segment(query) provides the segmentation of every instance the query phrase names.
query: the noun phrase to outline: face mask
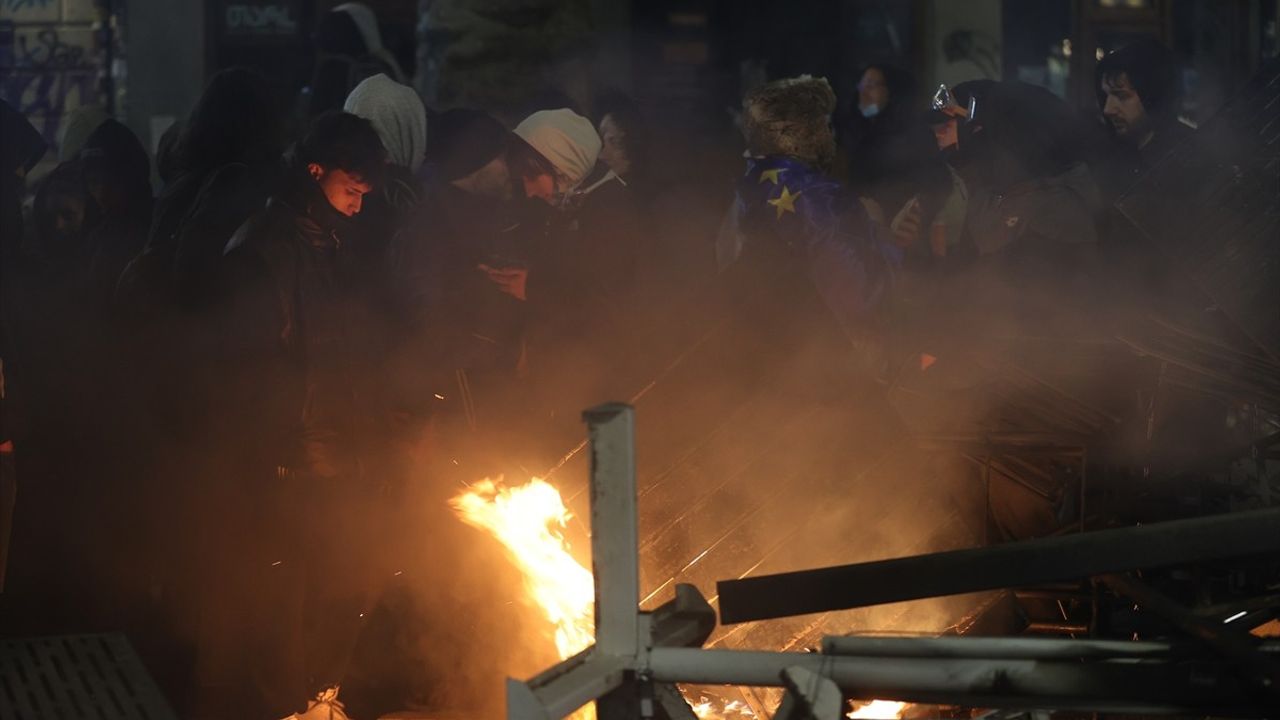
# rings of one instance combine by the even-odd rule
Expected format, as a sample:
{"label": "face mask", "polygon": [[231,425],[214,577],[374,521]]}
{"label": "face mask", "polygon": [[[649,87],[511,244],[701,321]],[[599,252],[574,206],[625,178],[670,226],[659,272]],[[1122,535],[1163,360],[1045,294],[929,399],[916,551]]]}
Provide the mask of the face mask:
{"label": "face mask", "polygon": [[880,112],[880,107],[874,103],[865,107],[860,107],[860,111],[864,118],[869,118],[877,116]]}

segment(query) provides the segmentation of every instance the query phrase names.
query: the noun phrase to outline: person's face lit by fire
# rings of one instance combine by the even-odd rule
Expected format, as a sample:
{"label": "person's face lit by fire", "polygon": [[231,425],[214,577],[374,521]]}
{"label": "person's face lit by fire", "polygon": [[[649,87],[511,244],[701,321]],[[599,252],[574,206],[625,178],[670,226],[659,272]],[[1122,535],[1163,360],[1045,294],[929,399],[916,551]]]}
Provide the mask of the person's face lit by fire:
{"label": "person's face lit by fire", "polygon": [[616,121],[611,113],[602,118],[598,130],[602,140],[602,147],[600,153],[600,159],[612,170],[618,175],[625,178],[631,170],[632,162],[626,150],[626,133]]}
{"label": "person's face lit by fire", "polygon": [[352,174],[337,168],[327,169],[317,163],[311,163],[308,167],[308,171],[318,184],[331,206],[344,216],[351,217],[359,213],[362,207],[363,197],[372,190],[372,185],[358,175]]}
{"label": "person's face lit by fire", "polygon": [[1113,129],[1117,137],[1139,145],[1145,144],[1150,133],[1148,116],[1141,99],[1126,73],[1119,73],[1113,76],[1103,77],[1101,88],[1105,96],[1103,111],[1104,116]]}

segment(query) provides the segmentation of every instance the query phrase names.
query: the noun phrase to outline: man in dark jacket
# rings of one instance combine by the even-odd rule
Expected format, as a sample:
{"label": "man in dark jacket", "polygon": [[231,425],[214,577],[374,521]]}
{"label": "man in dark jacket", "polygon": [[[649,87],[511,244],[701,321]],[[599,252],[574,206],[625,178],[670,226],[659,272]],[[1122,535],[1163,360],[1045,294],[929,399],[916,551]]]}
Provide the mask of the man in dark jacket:
{"label": "man in dark jacket", "polygon": [[332,113],[319,118],[297,150],[291,181],[271,198],[266,208],[249,219],[232,237],[225,252],[231,268],[233,303],[238,307],[250,306],[255,312],[240,329],[248,351],[277,355],[293,363],[303,396],[288,411],[300,410],[303,424],[293,449],[301,454],[280,457],[284,466],[306,469],[326,478],[352,471],[354,460],[335,436],[346,435],[333,425],[351,421],[328,404],[338,399],[315,396],[329,380],[341,380],[328,374],[350,370],[340,366],[350,353],[351,329],[344,324],[344,259],[348,250],[342,246],[349,219],[360,212],[364,196],[375,187],[383,171],[383,149],[369,122],[345,113]]}
{"label": "man in dark jacket", "polygon": [[267,698],[276,697],[274,710],[286,710],[290,702],[340,682],[371,590],[368,534],[380,489],[363,469],[378,417],[368,402],[367,384],[379,374],[358,361],[361,339],[351,317],[350,250],[344,243],[351,218],[361,211],[364,196],[378,186],[383,172],[385,152],[373,127],[365,120],[343,112],[319,116],[297,148],[289,181],[231,238],[226,254],[232,323],[228,347],[232,362],[243,368],[243,395],[234,399],[246,414],[244,446],[258,457],[259,466],[275,466],[276,483],[265,501],[278,503],[272,522],[281,533],[282,562],[301,568],[302,615],[305,669],[297,673],[284,642],[262,649],[257,680]]}
{"label": "man in dark jacket", "polygon": [[406,381],[399,394],[404,412],[420,421],[431,415],[465,417],[467,428],[476,430],[476,405],[490,405],[483,414],[492,420],[498,416],[491,403],[503,404],[520,359],[525,310],[513,278],[523,272],[526,223],[521,223],[511,201],[517,183],[530,172],[527,166],[537,155],[496,119],[478,111],[456,108],[433,118],[424,171],[428,177],[423,198],[393,239],[390,255],[398,314],[403,322],[404,343],[395,356],[406,365],[405,372],[393,373],[393,379]]}
{"label": "man in dark jacket", "polygon": [[1192,134],[1193,130],[1179,121],[1177,115],[1180,87],[1176,63],[1170,51],[1154,39],[1143,39],[1109,54],[1098,63],[1094,82],[1098,102],[1112,139],[1096,172],[1106,202],[1110,204],[1171,150]]}

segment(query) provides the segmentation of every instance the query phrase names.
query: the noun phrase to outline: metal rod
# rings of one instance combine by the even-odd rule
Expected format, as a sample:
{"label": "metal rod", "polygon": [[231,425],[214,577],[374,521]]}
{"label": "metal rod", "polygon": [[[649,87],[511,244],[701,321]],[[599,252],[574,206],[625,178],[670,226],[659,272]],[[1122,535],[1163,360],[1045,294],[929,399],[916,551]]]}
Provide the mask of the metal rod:
{"label": "metal rod", "polygon": [[596,590],[595,601],[596,647],[603,654],[618,656],[634,656],[639,650],[639,624],[637,610],[639,598],[638,549],[634,440],[634,410],[626,404],[607,404],[585,411],[584,418],[588,425],[591,445],[591,475],[590,498],[592,537],[592,561]]}
{"label": "metal rod", "polygon": [[1198,665],[1193,683],[1191,669],[1168,663],[1097,662],[1089,663],[1010,659],[1006,660],[842,657],[810,653],[784,653],[676,648],[653,648],[646,671],[654,681],[717,685],[783,686],[782,671],[797,666],[831,679],[850,697],[965,705],[1126,712],[1170,713],[1194,709],[1216,709],[1222,711],[1248,707],[1240,686],[1229,673]]}
{"label": "metal rod", "polygon": [[994,637],[946,637],[918,638],[829,636],[823,639],[822,650],[823,654],[871,657],[922,657],[968,659],[1065,659],[1130,657],[1135,658],[1165,657],[1185,652],[1188,648],[1160,642],[1077,640],[1046,638]]}
{"label": "metal rod", "polygon": [[1153,568],[1233,557],[1280,552],[1280,509],[1269,509],[1025,541],[995,546],[717,582],[722,624],[726,624],[1004,588],[1022,587],[1144,568]]}

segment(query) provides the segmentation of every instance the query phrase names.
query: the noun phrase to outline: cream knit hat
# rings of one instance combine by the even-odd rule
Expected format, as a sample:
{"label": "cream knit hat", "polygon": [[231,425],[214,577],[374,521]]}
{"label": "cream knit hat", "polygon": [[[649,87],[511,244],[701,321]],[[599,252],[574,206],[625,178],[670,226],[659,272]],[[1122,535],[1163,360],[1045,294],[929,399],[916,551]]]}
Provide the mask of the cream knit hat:
{"label": "cream knit hat", "polygon": [[550,161],[555,168],[568,179],[570,187],[576,187],[593,169],[602,146],[602,141],[590,120],[568,109],[536,111],[517,126],[514,132],[540,154]]}

